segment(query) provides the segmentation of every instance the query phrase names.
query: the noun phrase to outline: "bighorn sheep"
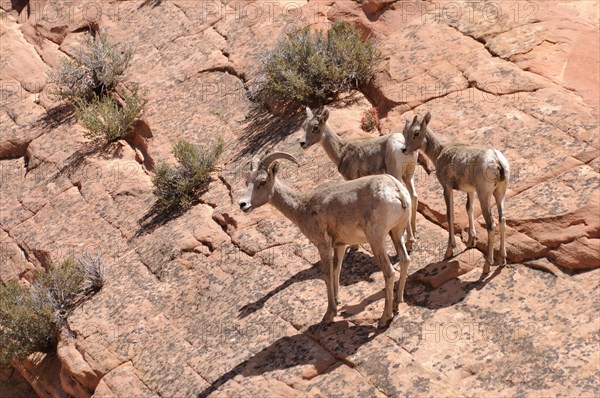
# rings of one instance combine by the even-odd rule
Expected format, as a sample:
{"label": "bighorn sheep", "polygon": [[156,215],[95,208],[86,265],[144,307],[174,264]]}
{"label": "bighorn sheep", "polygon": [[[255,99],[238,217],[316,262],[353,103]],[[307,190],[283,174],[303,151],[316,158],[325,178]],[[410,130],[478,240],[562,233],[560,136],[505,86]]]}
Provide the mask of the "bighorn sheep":
{"label": "bighorn sheep", "polygon": [[[328,306],[322,322],[326,323],[331,322],[337,313],[337,304],[340,304],[339,295],[339,278],[346,247],[351,244],[369,243],[385,278],[385,307],[378,326],[385,326],[393,317],[393,312],[403,300],[403,295],[410,259],[401,236],[409,219],[411,203],[408,191],[397,179],[389,175],[368,176],[350,181],[320,185],[311,191],[300,193],[290,188],[277,178],[279,165],[277,159],[286,159],[298,164],[297,160],[291,155],[283,152],[275,152],[261,159],[254,157],[252,161],[251,170],[247,180],[247,191],[238,202],[240,207],[245,213],[264,204],[270,203],[298,226],[303,233],[318,249],[327,290]],[[401,272],[396,294],[396,301],[393,297],[394,271],[384,248],[384,241],[387,234],[391,235],[401,266]]]}
{"label": "bighorn sheep", "polygon": [[467,247],[474,247],[476,240],[476,232],[474,226],[473,208],[474,202],[474,192],[477,192],[488,233],[488,252],[483,272],[488,273],[493,262],[495,225],[490,206],[491,198],[493,194],[497,205],[500,225],[500,251],[499,265],[506,264],[504,199],[510,174],[509,163],[500,151],[496,149],[457,143],[443,145],[428,126],[432,114],[428,111],[420,124],[416,115],[409,129],[415,133],[408,135],[404,152],[410,153],[420,148],[435,165],[437,177],[443,188],[447,211],[447,218],[449,230],[449,238],[445,258],[452,257],[456,246],[454,232],[453,197],[453,189],[459,190],[467,193],[467,208],[469,223]]}
{"label": "bighorn sheep", "polygon": [[416,233],[416,226],[417,196],[413,178],[418,156],[418,150],[411,153],[403,153],[402,149],[405,145],[405,135],[408,130],[409,124],[407,123],[402,134],[397,133],[381,137],[363,139],[345,140],[336,134],[327,123],[329,115],[329,109],[325,107],[320,114],[314,115],[310,108],[306,107],[307,118],[303,126],[305,133],[300,142],[302,148],[307,149],[314,144],[320,142],[329,157],[337,166],[339,172],[347,180],[352,180],[364,176],[388,173],[404,183],[410,193],[412,206],[411,215],[407,229],[407,249],[411,251]]}

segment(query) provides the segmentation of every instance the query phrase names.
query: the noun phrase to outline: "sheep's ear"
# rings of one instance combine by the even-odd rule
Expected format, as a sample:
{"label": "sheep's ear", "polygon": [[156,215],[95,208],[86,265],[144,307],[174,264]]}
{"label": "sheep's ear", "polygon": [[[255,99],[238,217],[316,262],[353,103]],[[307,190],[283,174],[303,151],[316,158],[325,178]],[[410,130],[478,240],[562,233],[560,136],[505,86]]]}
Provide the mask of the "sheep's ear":
{"label": "sheep's ear", "polygon": [[314,116],[313,112],[311,110],[307,105],[306,107],[306,113],[308,118],[313,118]]}
{"label": "sheep's ear", "polygon": [[323,124],[328,120],[330,113],[329,109],[326,106],[321,113],[319,117],[319,120],[321,124]]}
{"label": "sheep's ear", "polygon": [[251,161],[250,166],[250,170],[253,171],[257,170],[260,162],[260,158],[258,156],[254,156]]}
{"label": "sheep's ear", "polygon": [[279,161],[274,161],[269,165],[268,170],[268,174],[270,178],[274,178],[277,173],[279,169]]}
{"label": "sheep's ear", "polygon": [[430,122],[431,118],[431,113],[428,111],[424,117],[423,122],[424,125],[426,125]]}
{"label": "sheep's ear", "polygon": [[402,134],[405,136],[406,136],[409,130],[411,123],[409,118],[406,115],[404,116],[405,124]]}
{"label": "sheep's ear", "polygon": [[418,115],[415,115],[412,121],[411,125],[412,126],[410,127],[415,126],[419,124],[418,118]]}

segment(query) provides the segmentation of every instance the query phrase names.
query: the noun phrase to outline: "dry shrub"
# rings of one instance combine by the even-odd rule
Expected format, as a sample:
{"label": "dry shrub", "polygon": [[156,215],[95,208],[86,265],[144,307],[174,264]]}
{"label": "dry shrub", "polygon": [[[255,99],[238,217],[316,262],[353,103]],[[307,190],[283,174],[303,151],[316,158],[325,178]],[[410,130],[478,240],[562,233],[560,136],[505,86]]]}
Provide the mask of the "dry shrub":
{"label": "dry shrub", "polygon": [[130,47],[120,48],[111,42],[106,32],[100,31],[95,38],[90,35],[86,40],[83,46],[75,51],[72,58],[63,58],[60,62],[59,71],[49,73],[50,80],[58,87],[54,92],[55,95],[72,103],[83,101],[90,101],[97,97],[101,97],[110,92],[122,78],[123,74],[130,63],[134,53]]}
{"label": "dry shrub", "polygon": [[311,32],[306,28],[288,33],[265,58],[262,63],[258,95],[267,98],[271,97],[291,103],[308,105],[323,104],[335,99],[339,94],[357,87],[371,77],[373,68],[379,57],[379,52],[370,41],[361,41],[361,33],[346,21],[337,21],[328,32]]}
{"label": "dry shrub", "polygon": [[50,266],[47,271],[38,273],[31,287],[22,286],[14,280],[0,285],[0,368],[9,366],[13,360],[21,361],[33,352],[50,352],[55,346],[57,332],[67,323],[67,318],[76,306],[83,300],[99,290],[104,283],[105,267],[99,258],[85,255],[79,261],[66,260],[58,266]]}

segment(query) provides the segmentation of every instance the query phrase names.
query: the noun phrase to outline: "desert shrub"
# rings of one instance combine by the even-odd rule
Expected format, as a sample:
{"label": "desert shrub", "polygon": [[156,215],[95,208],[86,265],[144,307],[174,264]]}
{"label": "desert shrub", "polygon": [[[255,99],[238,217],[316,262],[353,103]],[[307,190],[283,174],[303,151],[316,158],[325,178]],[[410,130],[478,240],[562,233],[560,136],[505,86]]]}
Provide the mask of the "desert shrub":
{"label": "desert shrub", "polygon": [[75,106],[75,114],[78,120],[87,130],[83,135],[97,142],[111,142],[124,137],[130,130],[134,122],[140,115],[147,102],[146,95],[136,88],[119,101],[114,93],[114,89],[121,79],[133,56],[133,51],[130,47],[120,48],[111,43],[107,33],[101,30],[95,37],[89,36],[83,46],[74,52],[73,58],[62,59],[58,71],[49,73],[50,80],[58,87],[53,93],[62,99],[66,100]]}
{"label": "desert shrub", "polygon": [[380,131],[380,123],[377,110],[376,108],[372,108],[366,111],[365,111],[361,119],[361,129],[366,132],[370,132],[374,130]]}
{"label": "desert shrub", "polygon": [[179,164],[174,166],[164,162],[158,164],[153,177],[154,193],[157,199],[156,210],[160,213],[168,213],[188,209],[197,201],[200,194],[205,192],[211,179],[210,174],[214,169],[219,157],[223,151],[223,142],[220,140],[208,150],[202,148],[181,139],[173,147],[173,153]]}
{"label": "desert shrub", "polygon": [[48,270],[37,274],[31,287],[25,287],[14,281],[10,281],[5,284],[0,284],[0,349],[0,368],[9,366],[12,360],[22,360],[30,354],[37,351],[48,352],[56,341],[56,334],[66,322],[68,316],[81,300],[100,289],[104,279],[104,266],[98,257],[95,261],[81,260],[76,262],[72,260],[66,260],[58,266],[50,266]]}
{"label": "desert shrub", "polygon": [[100,254],[95,256],[88,253],[86,253],[77,259],[77,260],[83,270],[84,276],[84,284],[82,288],[83,294],[88,295],[97,292],[103,287],[107,271],[105,264],[102,262]]}
{"label": "desert shrub", "polygon": [[70,260],[66,260],[59,266],[50,266],[47,272],[43,272],[38,274],[32,288],[34,296],[38,297],[38,301],[43,302],[48,302],[54,312],[54,316],[58,324],[63,324],[76,302],[84,283],[85,278],[85,274],[80,264]]}
{"label": "desert shrub", "polygon": [[124,72],[129,65],[133,55],[133,51],[130,47],[120,48],[111,43],[106,32],[100,31],[96,37],[89,36],[82,47],[75,51],[72,58],[61,59],[58,71],[49,73],[50,79],[57,87],[54,94],[73,103],[80,101],[89,101],[96,97],[101,97],[108,93],[120,80]]}
{"label": "desert shrub", "polygon": [[0,285],[0,368],[9,366],[13,359],[21,360],[33,352],[42,351],[47,351],[52,344],[57,329],[57,325],[53,309],[48,301],[42,296],[34,295],[32,290],[13,281],[9,281],[6,285]]}
{"label": "desert shrub", "polygon": [[311,32],[306,28],[288,33],[264,59],[261,66],[261,77],[258,90],[260,96],[270,97],[296,104],[322,104],[334,99],[338,94],[356,87],[370,78],[373,68],[379,57],[379,52],[370,41],[362,42],[360,32],[348,22],[338,21],[325,33],[321,31]]}
{"label": "desert shrub", "polygon": [[83,135],[95,142],[111,142],[123,138],[131,129],[134,123],[140,116],[147,102],[146,95],[136,88],[130,93],[124,97],[122,105],[110,96],[96,97],[89,103],[82,100],[77,101],[75,114],[80,123],[88,130]]}

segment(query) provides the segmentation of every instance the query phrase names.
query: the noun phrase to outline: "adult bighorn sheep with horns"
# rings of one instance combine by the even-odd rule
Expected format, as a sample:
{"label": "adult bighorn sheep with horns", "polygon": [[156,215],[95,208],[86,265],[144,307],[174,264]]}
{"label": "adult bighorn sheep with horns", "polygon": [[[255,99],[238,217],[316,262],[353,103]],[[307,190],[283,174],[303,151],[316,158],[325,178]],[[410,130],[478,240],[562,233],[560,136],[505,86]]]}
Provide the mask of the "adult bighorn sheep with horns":
{"label": "adult bighorn sheep with horns", "polygon": [[[378,326],[385,326],[393,317],[393,313],[398,307],[399,302],[403,302],[403,295],[410,259],[403,241],[402,235],[410,216],[411,204],[410,196],[405,186],[392,176],[388,175],[367,176],[350,181],[323,184],[307,192],[299,192],[292,189],[276,177],[279,167],[278,159],[285,159],[298,164],[297,160],[291,155],[283,152],[275,152],[263,158],[254,157],[251,164],[251,170],[247,180],[247,191],[239,201],[240,208],[246,213],[267,203],[271,204],[297,225],[305,236],[317,247],[321,260],[323,274],[327,289],[328,306],[322,322],[330,323],[336,315],[339,301],[339,278],[346,247],[352,244],[369,243],[385,279],[385,307]],[[389,234],[396,249],[401,267],[401,271],[395,301],[393,291],[395,274],[384,247],[384,239]]]}
{"label": "adult bighorn sheep with horns", "polygon": [[305,134],[299,143],[304,150],[315,144],[320,142],[328,156],[337,166],[338,171],[346,180],[350,180],[365,176],[388,173],[404,183],[410,193],[412,206],[410,219],[406,229],[407,235],[407,249],[411,252],[416,233],[417,195],[414,184],[414,174],[418,156],[418,150],[411,153],[403,153],[402,150],[405,146],[405,137],[408,133],[409,123],[406,124],[402,134],[396,133],[380,137],[360,139],[346,140],[336,134],[327,123],[330,112],[327,107],[315,115],[310,108],[306,107],[307,118],[303,126]]}
{"label": "adult bighorn sheep with horns", "polygon": [[429,129],[428,125],[431,119],[431,113],[427,112],[421,123],[415,115],[410,128],[411,133],[407,138],[405,152],[409,154],[416,150],[422,149],[435,165],[437,177],[443,188],[447,211],[447,218],[449,230],[448,246],[446,251],[445,258],[453,257],[455,246],[453,204],[453,189],[459,190],[467,193],[467,208],[469,223],[467,247],[475,247],[476,239],[473,211],[474,195],[476,191],[486,224],[488,235],[488,252],[483,272],[488,273],[494,260],[494,243],[495,225],[491,210],[491,197],[494,196],[497,205],[500,225],[500,251],[499,265],[506,264],[504,199],[510,174],[509,163],[500,151],[496,149],[458,143],[448,144],[442,144],[438,137]]}

